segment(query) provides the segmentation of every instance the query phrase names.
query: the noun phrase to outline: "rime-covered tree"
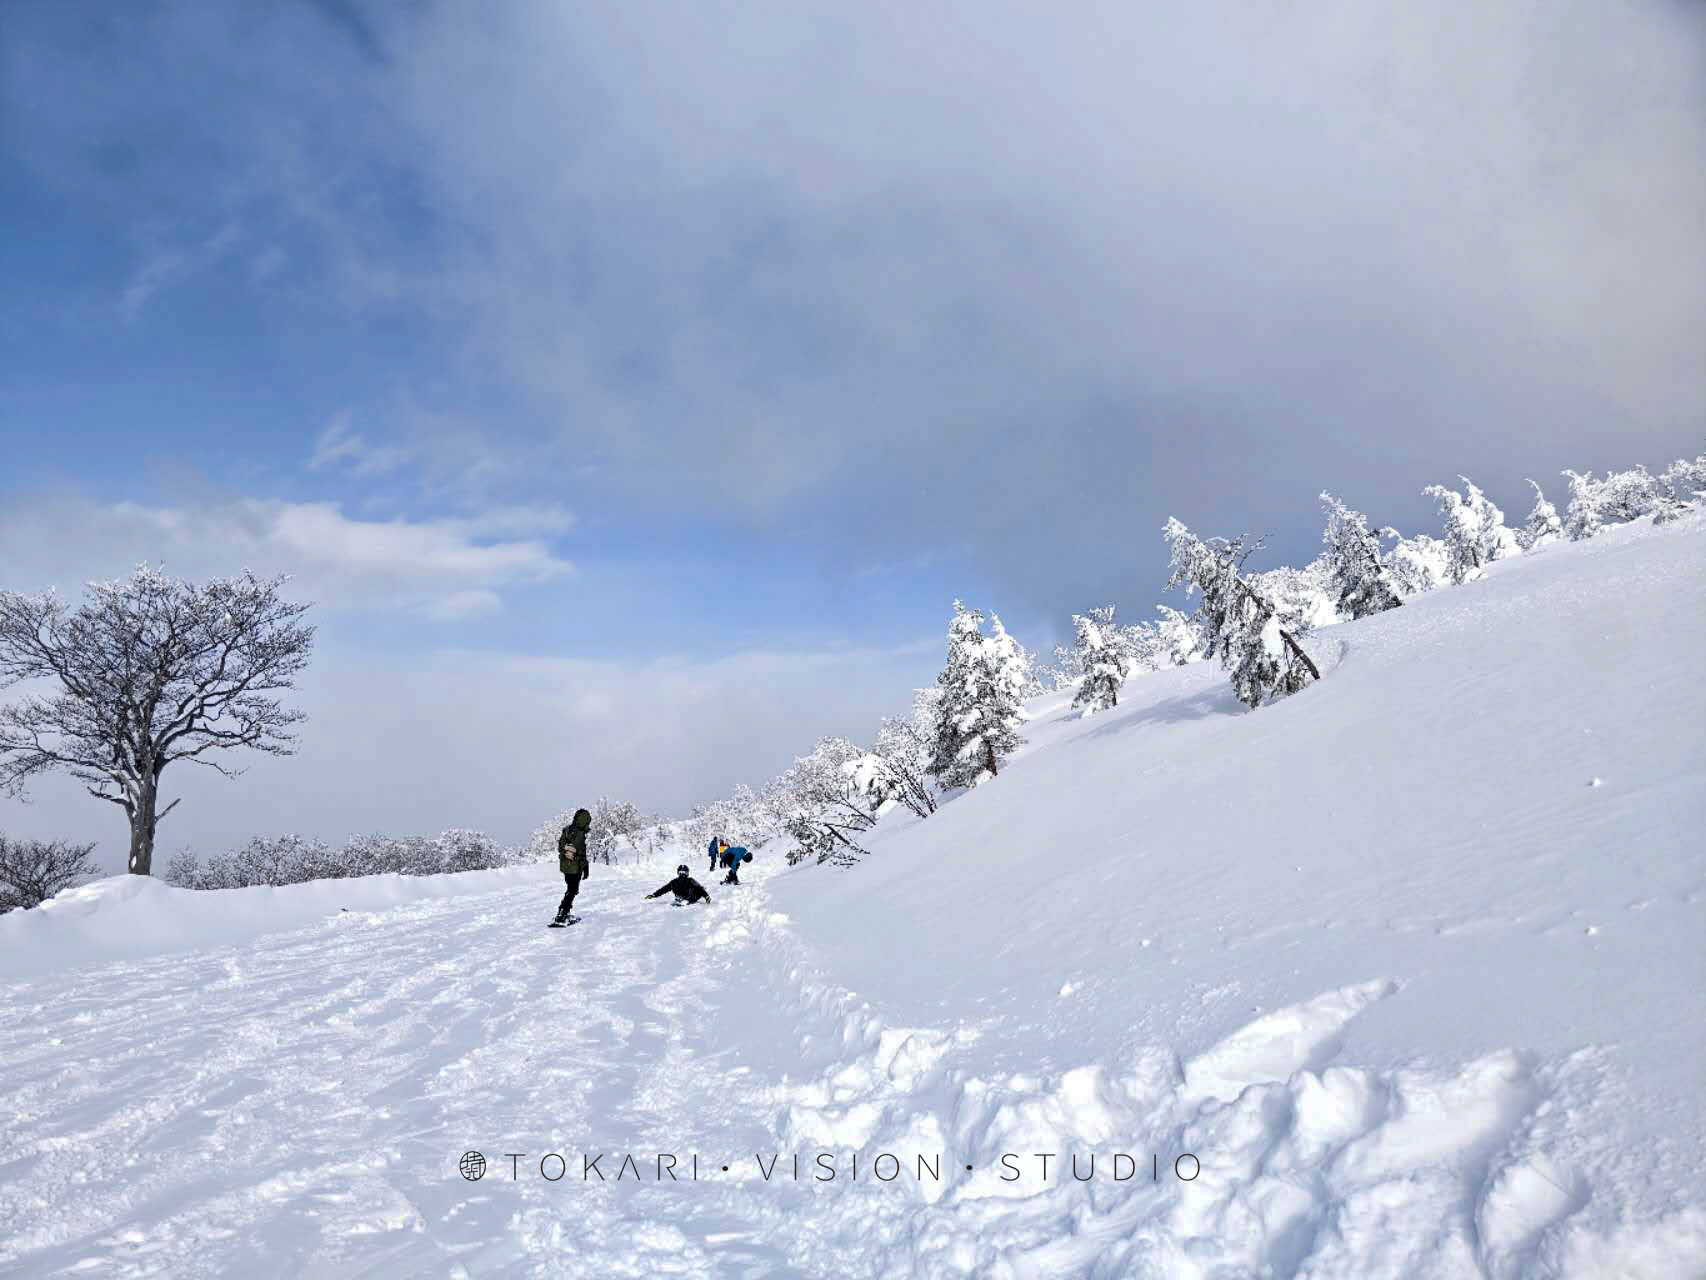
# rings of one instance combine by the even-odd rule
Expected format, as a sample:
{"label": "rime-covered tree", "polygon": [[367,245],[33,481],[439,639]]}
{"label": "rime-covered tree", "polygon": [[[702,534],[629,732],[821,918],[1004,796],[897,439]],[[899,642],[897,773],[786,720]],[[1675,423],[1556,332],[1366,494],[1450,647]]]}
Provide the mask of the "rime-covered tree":
{"label": "rime-covered tree", "polygon": [[300,622],[308,607],[282,598],[284,578],[260,579],[249,573],[196,585],[143,566],[128,578],[89,584],[83,603],[73,608],[51,592],[35,596],[0,590],[0,689],[24,681],[45,681],[52,692],[32,693],[0,708],[0,789],[20,790],[35,775],[62,770],[83,784],[89,794],[123,809],[130,829],[129,871],[150,875],[157,825],[180,801],[159,808],[161,777],[167,767],[181,760],[233,776],[235,771],[213,754],[245,749],[272,755],[291,755],[295,738],[289,728],[305,717],[279,699],[308,663],[314,631]]}
{"label": "rime-covered tree", "polygon": [[1084,673],[1072,704],[1084,717],[1117,706],[1119,691],[1126,677],[1128,662],[1114,623],[1114,606],[1104,606],[1073,617],[1076,639],[1077,664]]}
{"label": "rime-covered tree", "polygon": [[1402,603],[1399,592],[1386,565],[1378,535],[1369,529],[1365,515],[1348,507],[1329,493],[1323,492],[1319,497],[1327,516],[1324,533],[1326,578],[1329,592],[1338,611],[1353,620],[1397,607]]}
{"label": "rime-covered tree", "polygon": [[1521,552],[1515,536],[1505,525],[1502,511],[1494,504],[1466,477],[1459,476],[1465,487],[1463,495],[1441,485],[1427,486],[1422,493],[1436,499],[1444,526],[1448,579],[1456,585],[1480,577],[1490,562]]}
{"label": "rime-covered tree", "polygon": [[691,814],[688,824],[696,843],[702,845],[713,836],[721,836],[754,850],[761,848],[782,831],[782,820],[772,807],[773,789],[768,786],[761,792],[742,782],[727,796],[698,807]]}
{"label": "rime-covered tree", "polygon": [[1561,473],[1568,481],[1569,497],[1564,518],[1564,529],[1567,537],[1575,542],[1596,536],[1604,523],[1599,503],[1599,485],[1591,472],[1583,473],[1566,470]]}
{"label": "rime-covered tree", "polygon": [[1617,522],[1629,522],[1655,512],[1665,494],[1665,487],[1642,464],[1624,471],[1609,473],[1599,488],[1598,499],[1602,520]]}
{"label": "rime-covered tree", "polygon": [[1200,660],[1206,656],[1206,641],[1200,625],[1193,616],[1171,607],[1160,604],[1157,608],[1158,616],[1156,631],[1167,659],[1166,665],[1181,666]]}
{"label": "rime-covered tree", "polygon": [[1135,674],[1158,671],[1174,664],[1168,647],[1156,622],[1142,621],[1137,623],[1117,626],[1113,629],[1115,640],[1121,653],[1126,679]]}
{"label": "rime-covered tree", "polygon": [[826,737],[819,740],[809,754],[799,758],[769,785],[769,804],[780,816],[784,830],[796,842],[788,861],[813,860],[847,866],[867,852],[855,839],[876,824],[879,805],[854,777],[864,753],[846,738]]}
{"label": "rime-covered tree", "polygon": [[1195,616],[1206,639],[1205,657],[1219,656],[1237,697],[1251,709],[1296,692],[1321,673],[1299,644],[1297,636],[1281,624],[1276,606],[1244,577],[1241,566],[1260,545],[1245,538],[1201,540],[1176,519],[1169,519],[1163,534],[1171,549],[1169,587],[1202,594]]}
{"label": "rime-covered tree", "polygon": [[1563,534],[1563,523],[1555,508],[1546,497],[1538,483],[1529,478],[1529,482],[1535,493],[1535,503],[1522,528],[1517,533],[1518,542],[1525,552],[1535,550],[1561,538]]}
{"label": "rime-covered tree", "polygon": [[852,770],[853,783],[880,807],[896,802],[923,819],[936,811],[937,801],[929,770],[933,757],[934,733],[940,689],[918,689],[910,715],[884,718],[871,748],[855,764]]}
{"label": "rime-covered tree", "polygon": [[1706,496],[1706,455],[1700,455],[1693,459],[1678,459],[1665,470],[1662,478],[1668,490],[1675,500],[1685,508],[1699,505]]}
{"label": "rime-covered tree", "polygon": [[1382,530],[1382,536],[1398,539],[1386,558],[1386,564],[1394,584],[1404,598],[1425,593],[1445,584],[1449,579],[1448,565],[1449,559],[1448,549],[1445,543],[1426,534],[1400,539],[1394,530]]}
{"label": "rime-covered tree", "polygon": [[937,709],[931,774],[945,787],[974,786],[996,775],[1001,760],[1022,742],[1017,730],[1025,715],[1021,704],[1026,675],[1020,652],[995,615],[991,617],[992,635],[982,634],[982,614],[956,601],[949,629],[947,661],[937,681],[941,696]]}

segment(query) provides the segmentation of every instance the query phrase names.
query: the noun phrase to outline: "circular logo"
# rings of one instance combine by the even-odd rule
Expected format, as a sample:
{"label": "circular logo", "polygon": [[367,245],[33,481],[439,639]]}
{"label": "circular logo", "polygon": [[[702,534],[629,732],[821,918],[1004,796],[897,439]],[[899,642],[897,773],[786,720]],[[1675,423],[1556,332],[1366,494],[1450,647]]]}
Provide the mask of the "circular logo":
{"label": "circular logo", "polygon": [[480,1179],[486,1170],[486,1161],[483,1155],[477,1151],[468,1151],[460,1158],[459,1167],[462,1176],[467,1180],[472,1181]]}

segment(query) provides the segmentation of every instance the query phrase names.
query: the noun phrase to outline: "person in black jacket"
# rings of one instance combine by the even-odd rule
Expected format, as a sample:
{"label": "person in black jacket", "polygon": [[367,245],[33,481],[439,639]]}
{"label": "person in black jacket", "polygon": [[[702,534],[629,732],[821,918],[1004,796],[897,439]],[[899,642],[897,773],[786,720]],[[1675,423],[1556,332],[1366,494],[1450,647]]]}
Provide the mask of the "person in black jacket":
{"label": "person in black jacket", "polygon": [[707,890],[690,876],[688,867],[684,864],[677,867],[677,877],[644,897],[648,899],[655,899],[666,893],[673,893],[677,902],[689,904],[710,901],[710,896]]}
{"label": "person in black jacket", "polygon": [[559,868],[565,879],[566,891],[559,905],[557,915],[551,923],[552,927],[561,927],[570,922],[570,912],[582,881],[591,871],[586,847],[592,818],[588,810],[581,808],[576,811],[570,825],[563,828],[558,840]]}

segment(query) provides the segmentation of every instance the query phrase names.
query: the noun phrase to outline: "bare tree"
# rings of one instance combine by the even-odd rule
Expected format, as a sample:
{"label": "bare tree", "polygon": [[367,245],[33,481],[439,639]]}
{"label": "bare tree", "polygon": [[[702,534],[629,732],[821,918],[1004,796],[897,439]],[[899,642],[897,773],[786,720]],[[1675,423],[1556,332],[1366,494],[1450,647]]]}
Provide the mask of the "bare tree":
{"label": "bare tree", "polygon": [[95,844],[76,844],[66,841],[11,840],[0,833],[0,912],[34,907],[78,881],[98,876],[98,868],[89,860]]}
{"label": "bare tree", "polygon": [[196,585],[141,566],[129,578],[88,584],[85,601],[74,609],[52,592],[34,595],[0,590],[0,689],[35,680],[57,687],[48,692],[31,692],[0,708],[0,789],[16,793],[35,775],[62,770],[83,783],[90,794],[124,809],[130,830],[129,871],[149,875],[157,825],[180,801],[159,808],[160,778],[167,765],[182,760],[236,776],[215,754],[244,748],[282,756],[294,752],[291,726],[304,718],[303,712],[285,708],[277,695],[290,688],[309,660],[315,630],[299,622],[309,605],[289,602],[279,595],[286,578],[260,579],[249,573]]}

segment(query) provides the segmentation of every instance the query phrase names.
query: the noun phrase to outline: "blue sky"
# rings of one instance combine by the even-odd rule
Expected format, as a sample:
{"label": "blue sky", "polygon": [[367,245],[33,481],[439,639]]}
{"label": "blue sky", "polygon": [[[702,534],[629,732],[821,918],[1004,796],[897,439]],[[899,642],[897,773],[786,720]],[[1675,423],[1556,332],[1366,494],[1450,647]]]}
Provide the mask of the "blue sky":
{"label": "blue sky", "polygon": [[[320,833],[480,824],[511,836],[587,790],[672,810],[773,771],[820,732],[862,733],[930,675],[953,597],[996,608],[1034,648],[1063,637],[1069,611],[1106,601],[1147,613],[1164,578],[1161,522],[1268,534],[1274,560],[1304,561],[1316,550],[1322,487],[1406,531],[1433,527],[1422,485],[1468,473],[1519,518],[1534,476],[1698,453],[1705,423],[1706,74],[1697,58],[1706,12],[1667,0],[1487,4],[1445,14],[1394,3],[1019,6],[754,4],[740,7],[280,3],[81,5],[19,0],[0,9],[0,439],[0,570],[6,587],[71,586],[147,557],[193,577],[242,567],[291,572],[320,607],[323,659],[303,755],[185,805],[179,838],[205,846],[283,824]],[[49,788],[29,810],[0,807],[0,825],[105,834],[75,795]],[[420,740],[436,742],[444,778],[410,759]]]}

